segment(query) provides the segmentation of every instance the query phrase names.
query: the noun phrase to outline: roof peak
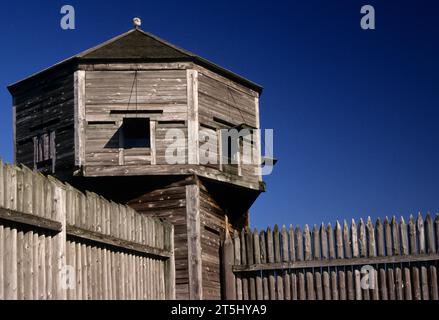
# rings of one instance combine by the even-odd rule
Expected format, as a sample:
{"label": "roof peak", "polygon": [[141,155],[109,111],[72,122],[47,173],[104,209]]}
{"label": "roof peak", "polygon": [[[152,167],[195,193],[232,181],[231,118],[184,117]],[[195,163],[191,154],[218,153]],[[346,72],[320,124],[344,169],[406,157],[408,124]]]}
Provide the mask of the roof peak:
{"label": "roof peak", "polygon": [[134,18],[135,27],[94,47],[81,52],[78,54],[55,65],[14,84],[8,87],[11,89],[22,82],[41,74],[54,68],[66,64],[79,60],[84,60],[93,63],[93,61],[146,61],[150,62],[159,61],[191,61],[200,65],[208,69],[260,93],[262,92],[262,87],[252,82],[193,53],[172,44],[156,36],[141,29],[141,21],[136,21],[140,18]]}

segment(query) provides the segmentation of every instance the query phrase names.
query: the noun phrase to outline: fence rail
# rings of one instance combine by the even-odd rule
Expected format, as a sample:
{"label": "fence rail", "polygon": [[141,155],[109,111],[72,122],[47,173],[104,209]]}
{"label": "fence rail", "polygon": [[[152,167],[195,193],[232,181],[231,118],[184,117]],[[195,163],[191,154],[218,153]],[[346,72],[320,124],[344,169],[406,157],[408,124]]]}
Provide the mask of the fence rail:
{"label": "fence rail", "polygon": [[46,177],[23,166],[4,165],[0,159],[0,299],[173,299],[175,295],[175,273],[173,239],[173,226],[168,223],[139,214],[129,207],[111,202],[93,193],[84,194],[70,186],[50,177]]}
{"label": "fence rail", "polygon": [[437,271],[439,258],[439,214],[434,221],[429,213],[424,219],[420,213],[416,219],[412,215],[407,224],[401,216],[399,221],[394,217],[390,220],[386,217],[383,223],[379,218],[374,225],[369,217],[366,223],[361,219],[358,224],[353,220],[350,226],[345,220],[343,227],[338,221],[334,228],[330,225],[314,226],[312,231],[307,224],[302,231],[300,227],[290,228],[276,226],[260,232],[247,230],[235,234],[233,240],[228,234],[223,246],[224,288],[225,299],[249,300],[317,300],[439,300]]}

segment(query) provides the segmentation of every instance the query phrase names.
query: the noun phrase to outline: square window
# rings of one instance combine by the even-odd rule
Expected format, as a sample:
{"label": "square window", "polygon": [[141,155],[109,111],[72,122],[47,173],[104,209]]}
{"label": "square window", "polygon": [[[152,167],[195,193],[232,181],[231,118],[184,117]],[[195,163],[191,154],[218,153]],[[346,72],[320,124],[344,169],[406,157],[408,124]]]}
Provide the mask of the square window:
{"label": "square window", "polygon": [[150,148],[150,119],[146,118],[124,118],[122,126],[123,142],[123,146],[125,149],[140,148]]}

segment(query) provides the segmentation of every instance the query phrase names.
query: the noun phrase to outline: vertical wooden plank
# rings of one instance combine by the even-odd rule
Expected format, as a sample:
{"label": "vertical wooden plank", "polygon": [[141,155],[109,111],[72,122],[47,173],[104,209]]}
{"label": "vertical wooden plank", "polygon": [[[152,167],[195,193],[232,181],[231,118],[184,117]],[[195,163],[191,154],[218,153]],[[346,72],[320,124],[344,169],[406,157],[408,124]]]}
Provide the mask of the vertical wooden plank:
{"label": "vertical wooden plank", "polygon": [[236,280],[232,269],[234,262],[234,251],[233,242],[227,230],[225,233],[226,240],[225,238],[223,249],[223,262],[224,282],[223,282],[225,297],[224,295],[225,300],[236,300]]}
{"label": "vertical wooden plank", "polygon": [[74,119],[75,135],[74,139],[75,149],[75,165],[79,167],[84,165],[85,159],[85,103],[86,81],[86,72],[83,70],[79,70],[74,72]]}
{"label": "vertical wooden plank", "polygon": [[326,260],[329,258],[328,243],[326,229],[324,223],[322,223],[320,229],[321,248],[322,256],[323,259]]}
{"label": "vertical wooden plank", "polygon": [[338,220],[336,223],[335,233],[336,243],[336,251],[337,259],[343,259],[344,255],[343,244],[343,238],[341,226]]}
{"label": "vertical wooden plank", "polygon": [[[377,253],[375,238],[375,229],[370,216],[369,218],[368,216],[367,224],[366,229],[367,227],[367,232],[368,252],[368,256],[371,257],[376,257]],[[373,280],[374,282],[370,289],[370,292],[372,300],[379,300],[379,289],[377,283],[377,272],[375,268],[372,272],[374,272]]]}
{"label": "vertical wooden plank", "polygon": [[157,155],[156,136],[156,132],[157,122],[155,121],[150,121],[150,139],[151,161],[151,165],[156,165],[157,163]]}
{"label": "vertical wooden plank", "polygon": [[[5,167],[2,159],[0,157],[0,208],[6,207],[5,206],[5,186],[6,188],[5,179]],[[1,296],[0,294],[0,298],[1,300]]]}
{"label": "vertical wooden plank", "polygon": [[[24,255],[24,232],[20,230],[17,234],[17,290],[17,299],[19,300],[23,300],[24,298],[24,271],[25,267],[24,262],[25,264]],[[1,238],[0,240],[0,255],[4,255],[3,254],[1,246]],[[1,294],[0,292],[0,300],[2,299]],[[0,266],[0,268],[0,274],[2,271]],[[0,238],[1,236],[1,229],[0,231]],[[0,258],[0,260],[0,265],[2,262]],[[0,283],[4,283],[2,282],[0,278]]]}
{"label": "vertical wooden plank", "polygon": [[350,237],[349,226],[346,220],[344,220],[343,229],[343,236],[344,252],[344,256],[349,259],[352,257],[352,253],[351,242]]}
{"label": "vertical wooden plank", "polygon": [[189,283],[190,291],[190,299],[195,300],[202,299],[203,295],[202,290],[202,271],[201,248],[201,238],[200,215],[200,207],[199,186],[195,184],[186,186],[186,204],[187,218],[188,252]]}
{"label": "vertical wooden plank", "polygon": [[24,175],[23,171],[20,168],[16,167],[14,169],[16,173],[17,186],[16,197],[16,210],[20,212],[24,212]]}
{"label": "vertical wooden plank", "polygon": [[323,271],[323,277],[322,275],[323,280],[323,284],[324,300],[331,300],[331,288],[330,281],[329,268],[324,268]]}
{"label": "vertical wooden plank", "polygon": [[[269,228],[267,230],[267,251],[268,263],[274,263],[275,259],[274,258],[274,246],[272,230]],[[270,300],[276,300],[276,286],[274,273],[271,270],[269,273],[269,292]]]}
{"label": "vertical wooden plank", "polygon": [[382,257],[385,256],[385,251],[384,234],[384,230],[383,225],[380,218],[378,218],[376,222],[375,228],[376,230],[376,238],[377,252],[378,256]]}
{"label": "vertical wooden plank", "polygon": [[46,286],[47,288],[46,278],[46,236],[42,235],[40,235],[38,239],[38,276],[39,274],[38,290],[39,294],[38,299],[42,300],[46,300],[47,298]]}
{"label": "vertical wooden plank", "polygon": [[312,252],[313,250],[313,259],[316,260],[320,260],[321,258],[321,250],[320,246],[321,242],[318,227],[317,229],[317,225],[314,225],[312,233],[313,241],[312,240],[313,247]]}
{"label": "vertical wooden plank", "polygon": [[413,294],[413,299],[418,301],[422,299],[421,289],[420,276],[419,269],[417,264],[413,264],[411,268],[412,277],[413,281],[412,280]]}
{"label": "vertical wooden plank", "polygon": [[24,275],[24,300],[30,300],[34,299],[33,280],[33,260],[32,262],[33,257],[32,253],[33,243],[33,233],[29,230],[24,236],[24,252],[23,250],[24,258],[24,268],[25,266]]}
{"label": "vertical wooden plank", "polygon": [[380,299],[383,300],[388,300],[387,283],[386,271],[384,267],[384,266],[381,265],[379,268],[379,281],[378,279],[380,294]]}
{"label": "vertical wooden plank", "polygon": [[5,281],[4,283],[5,287],[4,290],[5,300],[17,300],[17,229],[8,227],[4,229],[5,233],[5,237],[4,250],[5,250],[4,263]]}
{"label": "vertical wooden plank", "polygon": [[425,237],[424,222],[421,213],[418,214],[417,223],[417,230],[418,242],[419,254],[425,254],[426,252]]}
{"label": "vertical wooden plank", "polygon": [[296,226],[295,233],[296,259],[298,261],[302,261],[304,260],[303,243],[303,239],[300,227],[298,226]]}
{"label": "vertical wooden plank", "polygon": [[[249,265],[253,265],[254,263],[254,256],[253,239],[253,235],[251,231],[252,230],[246,230],[245,236],[246,236],[247,259],[247,264]],[[255,279],[253,276],[249,276],[249,288],[250,300],[256,300],[256,286]]]}
{"label": "vertical wooden plank", "polygon": [[[265,231],[261,231],[259,236],[260,244],[261,259],[261,263],[268,263],[267,256],[266,235]],[[263,300],[270,300],[269,287],[267,273],[263,271],[262,275],[263,291]]]}
{"label": "vertical wooden plank", "polygon": [[307,296],[307,300],[311,300],[309,301],[315,300],[314,280],[314,277],[312,272],[313,271],[308,269],[306,272],[306,286]]}
{"label": "vertical wooden plank", "polygon": [[304,257],[305,261],[311,261],[312,259],[311,239],[310,230],[308,225],[305,225],[303,232],[304,246]]}
{"label": "vertical wooden plank", "polygon": [[431,254],[436,253],[436,247],[434,231],[434,224],[432,219],[430,213],[428,213],[425,220],[425,224],[426,244],[426,252],[427,254]]}
{"label": "vertical wooden plank", "polygon": [[414,255],[418,253],[417,246],[417,240],[416,227],[413,215],[410,215],[409,224],[408,223],[409,231],[409,240],[410,254]]}
{"label": "vertical wooden plank", "polygon": [[436,214],[435,223],[434,222],[435,226],[435,230],[436,242],[436,248],[438,253],[439,251],[439,213]]}
{"label": "vertical wooden plank", "polygon": [[430,264],[429,269],[429,275],[430,283],[429,281],[430,287],[430,299],[435,301],[439,300],[438,280],[437,273],[437,266],[434,264]]}
{"label": "vertical wooden plank", "polygon": [[354,276],[354,272],[352,267],[346,267],[347,271],[346,269],[347,288],[347,299],[350,300],[355,300],[355,287]]}
{"label": "vertical wooden plank", "polygon": [[[273,234],[274,240],[274,250],[275,260],[276,264],[281,262],[281,257],[280,238],[278,225],[275,225]],[[276,271],[276,292],[277,300],[284,300],[284,289],[282,277],[280,270]]]}
{"label": "vertical wooden plank", "polygon": [[290,261],[295,261],[296,259],[296,250],[294,232],[294,228],[292,224],[290,224],[288,235],[289,239],[289,251]]}
{"label": "vertical wooden plank", "polygon": [[407,226],[403,217],[401,217],[400,220],[400,227],[401,239],[401,243],[402,255],[409,255],[409,242]]}
{"label": "vertical wooden plank", "polygon": [[359,228],[359,237],[358,239],[359,241],[360,257],[367,257],[367,244],[366,227],[364,222],[363,219],[360,219]]}
{"label": "vertical wooden plank", "polygon": [[399,255],[401,254],[400,235],[400,234],[397,221],[395,216],[393,216],[391,224],[392,224],[392,230],[393,248],[393,254],[395,255]]}
{"label": "vertical wooden plank", "polygon": [[411,274],[409,266],[409,264],[404,264],[403,269],[403,278],[404,284],[403,288],[404,292],[404,296],[405,300],[412,300],[412,295]]}
{"label": "vertical wooden plank", "polygon": [[[254,258],[254,263],[257,264],[261,264],[261,256],[260,243],[259,234],[256,228],[255,228],[253,232],[253,238]],[[261,274],[259,271],[257,275],[256,273],[256,299],[259,300],[263,300],[263,287]],[[283,228],[282,236],[284,236],[283,231],[284,233],[284,229]]]}
{"label": "vertical wooden plank", "polygon": [[334,240],[334,235],[332,227],[330,223],[329,223],[327,227],[327,236],[329,253],[329,257],[330,259],[334,259],[336,258],[336,254]]}
{"label": "vertical wooden plank", "polygon": [[404,298],[403,281],[402,270],[400,266],[401,265],[396,265],[395,268],[395,283],[396,299],[399,300],[403,300]]}
{"label": "vertical wooden plank", "polygon": [[198,150],[199,140],[199,132],[198,109],[198,71],[194,70],[187,70],[187,86],[188,108],[188,163],[195,165],[199,164],[199,154]]}
{"label": "vertical wooden plank", "polygon": [[[241,265],[241,245],[240,241],[239,234],[236,230],[234,236],[234,255],[235,259],[234,264],[237,266]],[[237,300],[241,300],[243,299],[241,275],[239,274],[237,275],[236,276],[236,298]]]}
{"label": "vertical wooden plank", "polygon": [[[245,232],[244,228],[241,232],[240,236],[241,250],[241,261],[242,265],[247,265],[247,256],[246,241]],[[249,300],[249,282],[247,278],[247,275],[242,275],[243,296],[243,300]]]}
{"label": "vertical wooden plank", "polygon": [[384,222],[385,241],[386,247],[386,256],[392,256],[393,254],[393,242],[391,226],[389,220],[387,216],[386,215]]}
{"label": "vertical wooden plank", "polygon": [[428,272],[427,267],[425,263],[421,263],[421,268],[420,266],[421,272],[421,287],[422,299],[425,300],[429,300],[430,298],[429,281],[428,276]]}

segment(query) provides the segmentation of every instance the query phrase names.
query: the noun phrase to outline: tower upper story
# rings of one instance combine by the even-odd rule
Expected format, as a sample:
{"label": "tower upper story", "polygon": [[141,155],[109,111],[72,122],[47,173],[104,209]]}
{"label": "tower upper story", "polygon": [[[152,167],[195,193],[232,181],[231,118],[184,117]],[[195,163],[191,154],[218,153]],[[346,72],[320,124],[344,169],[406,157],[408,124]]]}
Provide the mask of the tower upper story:
{"label": "tower upper story", "polygon": [[[139,29],[135,28],[104,43],[57,64],[30,77],[8,87],[13,97],[15,161],[65,180],[74,177],[138,176],[161,175],[196,175],[250,189],[260,191],[264,189],[259,167],[261,162],[259,128],[259,97],[262,91],[260,86],[207,60],[171,44]],[[252,161],[245,161],[245,147],[249,145]],[[225,139],[236,143],[236,149],[224,144]]]}

